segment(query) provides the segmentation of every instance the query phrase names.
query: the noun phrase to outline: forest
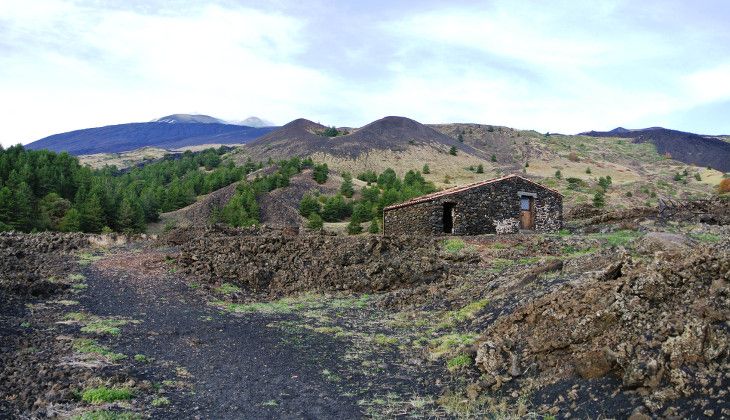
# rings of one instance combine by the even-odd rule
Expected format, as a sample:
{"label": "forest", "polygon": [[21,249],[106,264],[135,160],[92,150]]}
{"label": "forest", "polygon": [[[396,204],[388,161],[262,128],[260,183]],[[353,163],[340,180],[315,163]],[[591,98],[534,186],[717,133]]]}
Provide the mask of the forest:
{"label": "forest", "polygon": [[114,231],[128,233],[144,233],[147,223],[158,221],[160,213],[182,208],[194,202],[198,195],[205,194],[240,180],[263,165],[249,162],[237,168],[232,161],[223,162],[221,157],[228,149],[209,149],[195,153],[188,151],[178,155],[169,155],[160,161],[127,170],[120,170],[113,166],[97,169],[81,165],[77,158],[66,153],[59,154],[45,150],[31,151],[17,145],[6,149],[0,148],[0,230],[13,230],[27,232],[48,230],[98,233]]}

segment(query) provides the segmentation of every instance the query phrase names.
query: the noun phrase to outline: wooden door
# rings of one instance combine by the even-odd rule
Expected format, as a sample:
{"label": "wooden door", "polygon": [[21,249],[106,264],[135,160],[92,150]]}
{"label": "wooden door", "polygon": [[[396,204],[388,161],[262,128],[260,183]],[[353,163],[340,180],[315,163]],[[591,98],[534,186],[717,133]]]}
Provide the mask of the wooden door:
{"label": "wooden door", "polygon": [[522,196],[520,198],[521,220],[520,218],[521,229],[531,230],[534,229],[534,197]]}

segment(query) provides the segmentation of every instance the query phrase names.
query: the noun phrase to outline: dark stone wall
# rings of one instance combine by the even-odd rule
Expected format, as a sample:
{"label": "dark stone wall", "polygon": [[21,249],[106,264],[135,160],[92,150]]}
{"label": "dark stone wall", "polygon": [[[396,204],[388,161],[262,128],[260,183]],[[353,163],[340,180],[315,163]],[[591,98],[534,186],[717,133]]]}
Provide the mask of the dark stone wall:
{"label": "dark stone wall", "polygon": [[384,233],[390,235],[416,234],[425,235],[434,235],[443,234],[443,211],[444,203],[454,203],[453,235],[470,235],[496,233],[518,233],[520,226],[520,192],[535,194],[534,223],[536,232],[549,232],[559,230],[562,226],[562,198],[558,193],[518,177],[513,177],[437,198],[430,201],[384,211]]}

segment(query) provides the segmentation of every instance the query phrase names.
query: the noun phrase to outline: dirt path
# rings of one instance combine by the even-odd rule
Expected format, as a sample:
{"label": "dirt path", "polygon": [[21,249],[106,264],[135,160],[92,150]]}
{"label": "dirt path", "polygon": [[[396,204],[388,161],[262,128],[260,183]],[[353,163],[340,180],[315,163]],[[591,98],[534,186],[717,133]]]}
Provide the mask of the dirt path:
{"label": "dirt path", "polygon": [[196,291],[164,265],[164,253],[146,250],[142,252],[128,250],[97,261],[85,270],[88,289],[80,299],[80,309],[93,315],[130,318],[141,322],[124,325],[120,334],[102,341],[116,351],[129,355],[143,355],[154,360],[141,369],[141,376],[167,388],[171,404],[153,409],[155,418],[166,418],[198,416],[204,418],[358,418],[362,415],[354,396],[343,395],[339,382],[322,380],[322,371],[337,371],[343,355],[336,339],[313,339],[305,334],[293,337],[266,326],[273,321],[280,321],[282,316],[251,313],[241,317],[222,312],[207,304]]}

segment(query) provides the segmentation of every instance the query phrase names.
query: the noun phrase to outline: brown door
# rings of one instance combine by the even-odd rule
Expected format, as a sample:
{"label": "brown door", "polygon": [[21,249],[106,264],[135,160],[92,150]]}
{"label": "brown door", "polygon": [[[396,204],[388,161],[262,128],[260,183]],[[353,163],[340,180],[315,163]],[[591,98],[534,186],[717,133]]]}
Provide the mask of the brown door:
{"label": "brown door", "polygon": [[534,197],[525,196],[520,197],[521,221],[521,229],[527,229],[529,230],[534,229]]}

